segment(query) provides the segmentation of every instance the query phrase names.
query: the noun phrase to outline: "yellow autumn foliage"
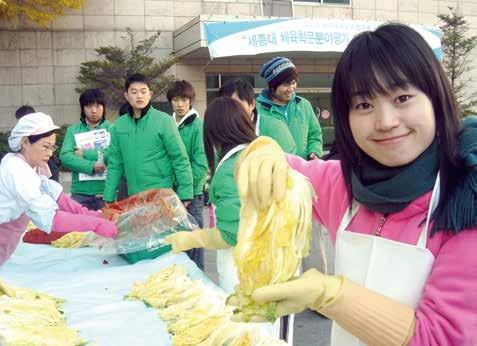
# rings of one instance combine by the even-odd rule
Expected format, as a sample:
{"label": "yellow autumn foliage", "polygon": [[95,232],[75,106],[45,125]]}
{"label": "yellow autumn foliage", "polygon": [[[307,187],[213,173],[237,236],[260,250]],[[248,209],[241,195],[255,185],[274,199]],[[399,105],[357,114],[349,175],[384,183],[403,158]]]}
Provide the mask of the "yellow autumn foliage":
{"label": "yellow autumn foliage", "polygon": [[80,9],[84,4],[85,0],[24,0],[20,1],[10,0],[0,0],[0,18],[7,19],[11,19],[21,14],[33,22],[45,27],[48,26],[51,21],[60,16],[64,15],[65,9]]}

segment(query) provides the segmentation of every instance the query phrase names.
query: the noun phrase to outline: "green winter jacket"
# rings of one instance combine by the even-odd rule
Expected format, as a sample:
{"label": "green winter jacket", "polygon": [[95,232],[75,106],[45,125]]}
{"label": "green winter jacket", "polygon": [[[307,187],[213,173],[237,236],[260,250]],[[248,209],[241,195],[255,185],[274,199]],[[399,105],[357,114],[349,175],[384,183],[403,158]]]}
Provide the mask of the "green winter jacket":
{"label": "green winter jacket", "polygon": [[[203,137],[203,122],[196,110],[192,109],[183,117],[178,125],[179,133],[185,146],[191,167],[193,178],[193,190],[194,196],[202,195],[207,175],[208,166],[204,148]],[[174,113],[173,118],[175,119]]]}
{"label": "green winter jacket", "polygon": [[284,152],[291,154],[296,154],[296,145],[292,136],[287,126],[282,122],[270,116],[260,114],[256,113],[254,120],[256,119],[256,127],[258,125],[258,129],[257,136],[267,136],[273,139],[280,145]]}
{"label": "green winter jacket", "polygon": [[[75,194],[92,195],[96,195],[103,194],[105,184],[104,180],[79,181],[79,173],[93,174],[94,165],[98,158],[98,152],[106,154],[104,150],[99,150],[95,149],[89,150],[83,150],[83,155],[82,157],[75,155],[75,149],[77,148],[75,140],[75,134],[83,133],[94,130],[105,129],[109,131],[111,124],[106,120],[104,118],[96,128],[90,128],[83,116],[81,121],[68,127],[62,146],[60,154],[61,164],[72,171],[72,178],[71,193]],[[105,157],[105,162],[107,162],[107,157]]]}
{"label": "green winter jacket", "polygon": [[176,191],[181,200],[191,200],[193,196],[192,174],[185,147],[181,139],[174,119],[166,113],[159,111],[149,105],[143,110],[140,119],[134,119],[131,107],[128,114],[119,117],[110,129],[111,135],[111,142],[108,152],[108,167],[103,200],[108,202],[114,201],[120,179],[124,173],[127,183],[129,195],[155,188],[172,188],[174,184],[178,184]]}
{"label": "green winter jacket", "polygon": [[236,161],[241,152],[237,152],[219,166],[212,178],[209,188],[209,199],[215,208],[216,228],[220,230],[222,238],[230,245],[236,246],[240,216],[240,202],[236,182],[234,178],[234,168]]}
{"label": "green winter jacket", "polygon": [[310,102],[304,98],[296,95],[289,101],[286,107],[281,107],[272,102],[268,97],[268,90],[263,90],[257,99],[257,110],[259,114],[266,116],[270,116],[280,120],[287,124],[296,145],[296,154],[306,160],[312,152],[321,157],[323,144],[321,127],[316,117]]}

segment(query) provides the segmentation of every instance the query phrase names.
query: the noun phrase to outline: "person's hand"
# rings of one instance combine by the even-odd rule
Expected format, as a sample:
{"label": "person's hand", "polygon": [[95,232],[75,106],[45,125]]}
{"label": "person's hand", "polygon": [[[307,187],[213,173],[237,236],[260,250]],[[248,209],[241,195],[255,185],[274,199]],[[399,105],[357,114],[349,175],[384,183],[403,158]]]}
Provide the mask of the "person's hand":
{"label": "person's hand", "polygon": [[314,160],[319,159],[318,155],[314,153],[310,153],[308,157],[310,161],[311,160]]}
{"label": "person's hand", "polygon": [[333,303],[341,294],[343,290],[343,277],[325,275],[315,269],[310,269],[298,278],[284,283],[267,286],[256,289],[252,295],[252,299],[258,303],[277,302],[276,309],[276,316],[278,317],[300,312],[307,308],[319,311]]}
{"label": "person's hand", "polygon": [[191,202],[190,200],[186,200],[181,202],[183,203],[183,204],[185,208],[188,208]]}
{"label": "person's hand", "polygon": [[82,149],[78,148],[75,150],[75,155],[82,157],[83,156],[83,152]]}
{"label": "person's hand", "polygon": [[94,173],[102,173],[104,172],[106,168],[104,164],[100,162],[96,161],[93,168]]}
{"label": "person's hand", "polygon": [[218,249],[225,249],[231,247],[223,239],[218,228],[207,228],[193,231],[183,231],[172,234],[164,238],[164,243],[172,246],[173,253],[177,253],[195,248]]}
{"label": "person's hand", "polygon": [[115,224],[112,222],[105,219],[100,219],[100,221],[99,221],[94,229],[94,233],[104,237],[114,238],[117,236],[118,230]]}
{"label": "person's hand", "polygon": [[270,138],[262,136],[255,140],[243,151],[238,160],[237,165],[237,184],[239,193],[242,198],[251,198],[253,202],[259,209],[263,209],[269,206],[272,200],[280,203],[285,197],[288,179],[288,171],[289,167],[283,151],[277,143]]}

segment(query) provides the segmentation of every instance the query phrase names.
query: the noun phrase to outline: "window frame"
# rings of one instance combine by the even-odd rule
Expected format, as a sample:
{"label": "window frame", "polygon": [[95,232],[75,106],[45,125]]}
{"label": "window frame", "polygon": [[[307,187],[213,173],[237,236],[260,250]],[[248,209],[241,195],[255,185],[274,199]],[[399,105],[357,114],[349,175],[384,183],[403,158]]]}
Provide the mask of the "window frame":
{"label": "window frame", "polygon": [[[325,6],[334,6],[351,7],[352,5],[352,1],[354,0],[347,0],[348,2],[349,3],[329,2],[324,2],[325,0],[293,0],[293,3],[304,4],[322,5]],[[326,0],[328,1],[334,1],[332,0]]]}

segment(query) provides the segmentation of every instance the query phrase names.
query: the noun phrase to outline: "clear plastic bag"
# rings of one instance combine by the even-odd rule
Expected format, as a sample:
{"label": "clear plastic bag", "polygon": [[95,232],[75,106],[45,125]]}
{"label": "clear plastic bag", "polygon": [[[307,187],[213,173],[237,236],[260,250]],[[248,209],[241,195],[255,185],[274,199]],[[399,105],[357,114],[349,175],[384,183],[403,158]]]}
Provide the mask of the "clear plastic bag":
{"label": "clear plastic bag", "polygon": [[191,231],[197,229],[198,227],[192,216],[190,216],[182,203],[172,189],[155,189],[142,192],[115,203],[111,203],[103,208],[103,215],[110,220],[115,222],[118,228],[118,236],[114,239],[99,237],[89,243],[89,245],[100,249],[104,252],[110,254],[126,254],[145,250],[158,249],[169,246],[163,244],[163,238],[172,233],[180,231]]}

